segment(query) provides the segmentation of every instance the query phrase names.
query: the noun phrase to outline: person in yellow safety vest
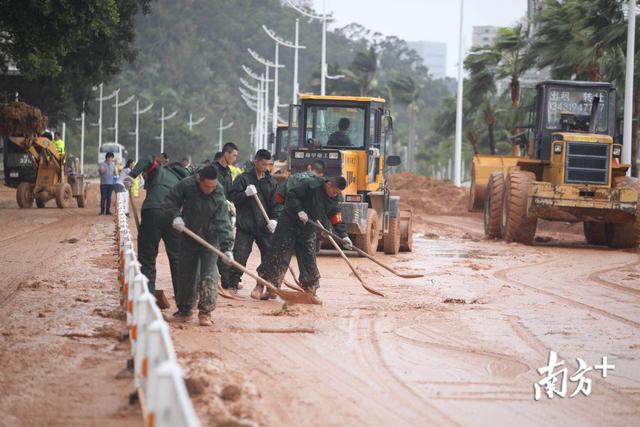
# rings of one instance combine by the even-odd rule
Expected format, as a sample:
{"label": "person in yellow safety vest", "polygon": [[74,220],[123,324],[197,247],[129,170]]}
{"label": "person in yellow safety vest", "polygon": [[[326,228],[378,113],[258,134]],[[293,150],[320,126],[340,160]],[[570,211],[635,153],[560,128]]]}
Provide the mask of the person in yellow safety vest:
{"label": "person in yellow safety vest", "polygon": [[132,196],[136,198],[140,197],[139,196],[140,181],[142,176],[140,174],[139,176],[135,178],[131,188]]}
{"label": "person in yellow safety vest", "polygon": [[65,155],[65,144],[61,137],[61,136],[60,132],[55,132],[53,141],[52,142],[53,144],[56,148],[59,154],[63,155],[64,153]]}
{"label": "person in yellow safety vest", "polygon": [[243,169],[234,165],[229,165],[230,173],[231,171],[232,181],[234,181],[236,177],[242,173],[243,173]]}

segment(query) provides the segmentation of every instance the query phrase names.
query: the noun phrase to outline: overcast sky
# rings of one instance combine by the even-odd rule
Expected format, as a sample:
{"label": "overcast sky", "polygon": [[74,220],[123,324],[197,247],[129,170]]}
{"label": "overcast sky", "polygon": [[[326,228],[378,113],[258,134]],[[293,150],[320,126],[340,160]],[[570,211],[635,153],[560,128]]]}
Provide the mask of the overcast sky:
{"label": "overcast sky", "polygon": [[[343,26],[353,22],[357,22],[370,29],[386,35],[394,35],[409,41],[431,41],[447,43],[447,76],[457,76],[456,68],[458,53],[459,11],[460,0],[326,0],[327,11],[333,11],[336,22],[333,26]],[[471,45],[472,26],[479,25],[509,26],[526,14],[527,0],[465,0],[464,21],[464,36],[466,49]],[[322,11],[322,0],[313,0],[317,11]]]}

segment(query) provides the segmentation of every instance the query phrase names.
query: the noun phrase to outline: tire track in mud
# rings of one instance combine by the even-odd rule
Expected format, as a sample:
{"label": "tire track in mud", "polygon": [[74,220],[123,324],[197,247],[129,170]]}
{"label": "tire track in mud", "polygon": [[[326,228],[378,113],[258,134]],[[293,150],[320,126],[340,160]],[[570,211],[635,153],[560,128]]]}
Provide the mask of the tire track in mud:
{"label": "tire track in mud", "polygon": [[573,299],[523,282],[509,277],[509,273],[529,268],[537,268],[551,263],[558,262],[558,258],[554,258],[530,264],[502,269],[492,273],[492,276],[499,281],[508,283],[555,299],[561,301],[574,307],[589,311],[622,323],[635,328],[640,329],[640,322],[635,321],[618,315],[601,308],[585,303]]}
{"label": "tire track in mud", "polygon": [[604,286],[627,293],[634,295],[640,295],[640,289],[630,287],[626,286],[603,279],[601,275],[608,273],[608,272],[617,271],[631,267],[636,266],[640,263],[640,255],[636,261],[619,266],[596,271],[592,272],[587,279]]}
{"label": "tire track in mud", "polygon": [[385,361],[381,351],[378,335],[376,331],[376,320],[372,318],[360,319],[357,309],[354,314],[353,328],[355,326],[359,345],[355,346],[354,350],[357,358],[361,364],[369,368],[368,373],[377,385],[384,385],[385,391],[392,394],[394,400],[399,403],[399,415],[408,423],[412,425],[424,425],[428,423],[432,425],[450,425],[461,426],[459,424],[431,403],[395,374],[389,364]]}

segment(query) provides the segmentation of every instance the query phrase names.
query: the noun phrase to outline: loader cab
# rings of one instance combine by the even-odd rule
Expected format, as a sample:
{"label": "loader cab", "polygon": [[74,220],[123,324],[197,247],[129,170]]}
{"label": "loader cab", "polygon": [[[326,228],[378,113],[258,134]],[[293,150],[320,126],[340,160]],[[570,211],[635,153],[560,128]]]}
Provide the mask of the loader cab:
{"label": "loader cab", "polygon": [[616,104],[616,94],[614,86],[610,83],[598,82],[560,81],[550,80],[537,84],[531,126],[533,130],[533,145],[532,158],[547,161],[551,159],[551,146],[554,133],[567,131],[566,122],[562,117],[574,116],[572,120],[576,123],[569,131],[578,132],[585,132],[581,125],[588,121],[591,111],[594,98],[599,97],[598,107],[597,122],[593,133],[607,135],[613,138],[617,137]]}
{"label": "loader cab", "polygon": [[288,125],[284,124],[278,124],[276,131],[275,138],[274,153],[273,157],[275,161],[282,161],[286,160],[287,156],[287,149],[289,145],[288,130]]}

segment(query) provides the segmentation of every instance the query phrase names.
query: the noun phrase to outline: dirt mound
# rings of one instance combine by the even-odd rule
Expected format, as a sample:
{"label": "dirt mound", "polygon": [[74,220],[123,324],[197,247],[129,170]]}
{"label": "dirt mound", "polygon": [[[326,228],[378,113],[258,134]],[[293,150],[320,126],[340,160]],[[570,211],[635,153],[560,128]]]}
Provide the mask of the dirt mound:
{"label": "dirt mound", "polygon": [[457,188],[451,182],[435,180],[427,177],[406,172],[389,176],[389,185],[393,194],[401,197],[401,208],[412,208],[414,213],[414,217],[426,214],[441,215],[467,215],[467,202],[469,191],[467,188]]}
{"label": "dirt mound", "polygon": [[47,118],[43,115],[39,109],[22,102],[14,102],[3,105],[0,105],[0,131],[9,136],[32,136],[34,133],[39,134],[43,132],[47,123]]}

